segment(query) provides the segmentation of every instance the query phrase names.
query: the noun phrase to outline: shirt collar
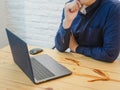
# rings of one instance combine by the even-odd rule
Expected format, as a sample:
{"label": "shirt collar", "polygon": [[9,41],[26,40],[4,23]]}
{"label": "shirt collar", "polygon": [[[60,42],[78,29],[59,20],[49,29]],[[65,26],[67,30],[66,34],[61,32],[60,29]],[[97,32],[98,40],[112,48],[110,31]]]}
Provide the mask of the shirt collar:
{"label": "shirt collar", "polygon": [[88,7],[86,6],[84,4],[80,10],[81,13],[85,15],[87,14],[86,8]]}
{"label": "shirt collar", "polygon": [[85,15],[90,12],[93,11],[97,10],[96,9],[99,5],[101,0],[96,0],[96,2],[92,4],[92,5],[88,7],[84,5],[83,6],[80,11],[81,13]]}
{"label": "shirt collar", "polygon": [[96,10],[99,5],[101,1],[102,0],[95,0],[97,1],[90,6],[86,8],[86,12],[89,13],[92,11],[92,12]]}

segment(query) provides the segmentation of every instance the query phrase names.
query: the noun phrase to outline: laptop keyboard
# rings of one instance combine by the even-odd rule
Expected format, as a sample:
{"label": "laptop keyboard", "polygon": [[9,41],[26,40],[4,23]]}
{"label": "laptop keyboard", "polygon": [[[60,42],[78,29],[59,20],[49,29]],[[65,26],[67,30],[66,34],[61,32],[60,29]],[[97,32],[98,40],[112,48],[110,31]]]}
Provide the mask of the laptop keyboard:
{"label": "laptop keyboard", "polygon": [[33,70],[34,76],[36,79],[37,80],[41,80],[55,76],[55,75],[46,68],[38,61],[34,58],[32,56],[31,61],[31,62]]}

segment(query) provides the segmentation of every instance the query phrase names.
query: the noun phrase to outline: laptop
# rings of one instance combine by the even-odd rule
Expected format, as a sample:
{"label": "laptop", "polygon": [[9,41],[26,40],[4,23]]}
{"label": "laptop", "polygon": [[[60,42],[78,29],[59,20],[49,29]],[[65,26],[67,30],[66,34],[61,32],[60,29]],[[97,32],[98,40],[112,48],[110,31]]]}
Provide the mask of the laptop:
{"label": "laptop", "polygon": [[14,61],[20,68],[30,79],[31,81],[32,79],[32,82],[36,84],[39,83],[54,79],[64,76],[69,75],[72,73],[71,71],[62,65],[58,63],[58,62],[48,55],[46,54],[39,55],[34,57],[30,57],[29,54],[27,44],[17,36],[10,31],[11,30],[6,29],[6,31],[8,39],[10,46]]}

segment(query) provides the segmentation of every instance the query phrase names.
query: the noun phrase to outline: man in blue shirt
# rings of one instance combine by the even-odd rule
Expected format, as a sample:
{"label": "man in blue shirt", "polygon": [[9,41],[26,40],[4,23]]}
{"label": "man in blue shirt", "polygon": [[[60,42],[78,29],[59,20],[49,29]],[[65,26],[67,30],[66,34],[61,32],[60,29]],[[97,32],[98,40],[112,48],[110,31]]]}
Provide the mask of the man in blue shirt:
{"label": "man in blue shirt", "polygon": [[55,46],[58,51],[63,52],[67,49],[70,48],[71,51],[74,52],[86,55],[98,60],[109,62],[114,62],[114,60],[118,57],[120,50],[120,4],[119,0],[70,0],[67,4],[66,2],[65,9],[64,7],[61,23],[59,29],[55,38]]}

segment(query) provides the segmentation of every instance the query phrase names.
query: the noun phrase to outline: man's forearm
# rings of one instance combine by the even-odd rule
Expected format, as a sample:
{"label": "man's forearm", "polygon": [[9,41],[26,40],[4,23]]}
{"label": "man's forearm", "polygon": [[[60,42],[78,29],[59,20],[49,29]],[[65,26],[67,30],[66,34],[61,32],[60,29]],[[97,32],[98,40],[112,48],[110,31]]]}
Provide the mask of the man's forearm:
{"label": "man's forearm", "polygon": [[116,59],[119,54],[119,50],[118,50],[114,48],[110,48],[96,47],[83,47],[79,46],[78,48],[77,46],[76,52],[81,54],[85,54],[83,55],[89,56],[95,59],[102,61],[108,62],[112,62]]}
{"label": "man's forearm", "polygon": [[64,29],[62,25],[63,24],[61,24],[58,31],[56,36],[55,39],[55,46],[59,51],[63,52],[68,48],[69,48],[70,32],[70,29]]}
{"label": "man's forearm", "polygon": [[65,19],[64,18],[63,23],[62,25],[64,29],[67,29],[71,27],[72,21]]}

